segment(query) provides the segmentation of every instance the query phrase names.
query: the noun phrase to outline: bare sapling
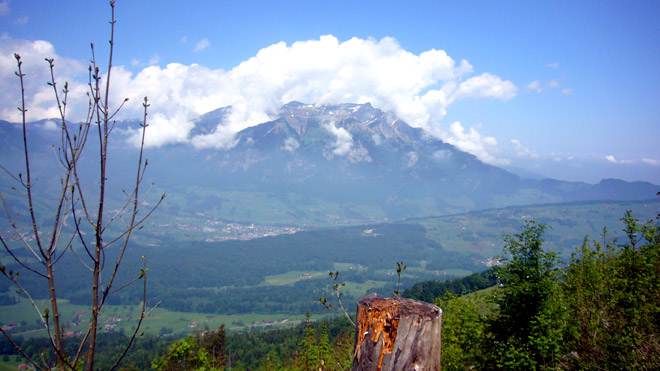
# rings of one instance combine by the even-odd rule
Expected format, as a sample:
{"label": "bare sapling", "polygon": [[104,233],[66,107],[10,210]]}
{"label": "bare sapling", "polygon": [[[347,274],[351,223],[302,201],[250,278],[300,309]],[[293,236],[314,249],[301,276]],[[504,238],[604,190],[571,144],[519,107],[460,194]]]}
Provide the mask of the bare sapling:
{"label": "bare sapling", "polygon": [[[143,255],[142,269],[126,282],[121,282],[117,274],[132,235],[164,200],[164,194],[151,206],[144,206],[141,201],[147,192],[141,188],[148,161],[143,155],[145,133],[147,125],[148,99],[144,98],[139,153],[136,163],[135,179],[123,194],[125,198],[118,210],[107,210],[107,171],[109,140],[116,122],[115,117],[128,99],[115,108],[110,108],[111,77],[114,45],[115,15],[115,0],[110,0],[111,11],[108,65],[104,70],[97,63],[92,43],[88,85],[88,107],[85,121],[75,125],[67,120],[67,101],[70,86],[65,82],[60,92],[55,77],[55,60],[46,59],[50,69],[50,83],[58,112],[58,122],[61,132],[61,142],[57,151],[57,159],[61,168],[60,184],[52,208],[35,200],[40,189],[35,189],[33,170],[30,165],[29,135],[26,126],[27,112],[24,80],[28,77],[23,73],[21,56],[15,54],[21,89],[21,102],[19,108],[22,117],[24,166],[17,175],[1,165],[2,170],[10,175],[14,183],[11,192],[19,192],[26,200],[27,209],[24,217],[13,213],[0,189],[0,200],[10,226],[11,236],[0,234],[0,243],[8,255],[10,262],[0,262],[0,272],[15,285],[17,292],[31,304],[47,333],[54,355],[53,359],[32,359],[4,329],[0,331],[36,370],[79,369],[93,370],[100,313],[109,296],[142,279],[142,295],[141,312],[134,330],[111,369],[116,369],[135,340],[143,320],[148,314],[146,276],[148,269]],[[65,351],[62,319],[59,306],[55,267],[65,253],[74,254],[78,261],[91,273],[89,299],[91,310],[91,320],[75,351],[70,354]],[[98,140],[98,151],[96,181],[90,184],[83,182],[81,158],[88,140]],[[47,283],[49,306],[40,310],[36,300],[23,283],[19,270],[35,275]],[[110,248],[114,248],[116,259],[106,258]],[[19,267],[16,271],[9,269],[5,264]],[[20,248],[29,253],[16,253]]]}

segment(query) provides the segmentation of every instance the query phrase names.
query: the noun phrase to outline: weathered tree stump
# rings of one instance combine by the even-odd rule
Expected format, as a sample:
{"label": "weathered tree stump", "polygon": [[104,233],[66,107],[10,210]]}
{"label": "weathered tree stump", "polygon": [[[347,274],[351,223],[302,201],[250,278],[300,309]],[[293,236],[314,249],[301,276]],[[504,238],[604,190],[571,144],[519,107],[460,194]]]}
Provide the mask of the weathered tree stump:
{"label": "weathered tree stump", "polygon": [[441,309],[434,305],[409,299],[394,297],[386,299],[376,294],[370,294],[359,300],[357,304],[357,320],[355,348],[353,362],[353,370],[441,370]]}

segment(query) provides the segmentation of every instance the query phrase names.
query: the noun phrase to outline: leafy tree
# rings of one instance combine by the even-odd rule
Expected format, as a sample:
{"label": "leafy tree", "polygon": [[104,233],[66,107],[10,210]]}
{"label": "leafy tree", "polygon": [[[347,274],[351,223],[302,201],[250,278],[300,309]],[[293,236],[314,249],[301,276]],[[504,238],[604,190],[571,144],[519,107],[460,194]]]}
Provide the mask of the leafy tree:
{"label": "leafy tree", "polygon": [[225,345],[225,329],[223,324],[217,331],[207,331],[203,334],[196,334],[188,336],[171,344],[166,355],[160,357],[152,362],[152,368],[162,371],[186,371],[190,370],[203,371],[213,371],[223,369],[225,358],[222,352]]}
{"label": "leafy tree", "polygon": [[574,355],[566,361],[572,367],[584,369],[651,369],[660,366],[660,262],[660,216],[642,225],[630,211],[622,218],[626,239],[622,244],[610,239],[605,229],[601,241],[590,241],[587,237],[581,247],[573,254],[570,265],[566,271],[563,291],[568,310],[567,351]]}
{"label": "leafy tree", "polygon": [[446,370],[466,370],[481,364],[483,356],[481,353],[487,337],[486,318],[480,311],[480,305],[484,305],[485,300],[482,295],[474,295],[459,297],[448,292],[443,299],[437,298],[435,304],[442,309],[442,367]]}
{"label": "leafy tree", "polygon": [[499,274],[503,286],[496,300],[500,310],[489,323],[489,329],[493,337],[488,363],[492,366],[519,369],[539,369],[552,368],[559,362],[562,329],[556,326],[562,323],[558,291],[558,259],[554,253],[546,251],[542,247],[545,225],[530,221],[526,223],[524,231],[518,234],[505,236],[505,256]]}
{"label": "leafy tree", "polygon": [[[54,356],[41,362],[29,357],[4,329],[0,331],[35,368],[42,370],[50,369],[57,363],[57,369],[79,369],[84,361],[86,370],[93,371],[99,325],[98,317],[109,296],[137,280],[143,280],[142,314],[132,336],[122,351],[118,352],[115,367],[119,364],[132,344],[146,313],[146,262],[131,282],[118,282],[117,274],[132,234],[161,202],[148,211],[141,211],[140,188],[147,162],[143,157],[143,151],[148,102],[146,96],[143,104],[142,143],[136,165],[135,181],[125,193],[125,201],[118,211],[108,212],[106,198],[108,192],[107,173],[109,140],[114,124],[113,118],[124,104],[115,109],[110,109],[110,94],[115,21],[114,12],[115,1],[111,0],[110,47],[107,68],[103,73],[95,58],[93,44],[88,86],[89,103],[86,122],[74,126],[66,119],[69,88],[65,81],[62,91],[58,90],[53,59],[46,59],[50,69],[54,100],[58,108],[61,139],[57,159],[62,169],[60,183],[51,202],[37,202],[38,187],[34,180],[37,175],[30,165],[31,155],[28,144],[24,82],[21,55],[15,54],[17,73],[21,86],[21,102],[19,109],[22,114],[24,169],[16,175],[2,165],[0,167],[16,182],[12,189],[25,196],[26,210],[24,219],[9,207],[2,192],[0,196],[12,236],[0,235],[0,243],[11,258],[11,267],[0,261],[0,271],[32,305],[47,333]],[[58,290],[55,267],[66,252],[74,254],[91,275],[88,303],[91,307],[91,322],[75,352],[67,353],[64,346],[63,324],[58,304]],[[86,167],[80,164],[88,140],[98,146],[99,154],[97,165],[98,177],[91,191],[83,176]],[[23,271],[42,280],[40,286],[47,287],[50,306],[43,309],[37,307],[25,283]],[[106,231],[120,220],[124,223],[123,230],[114,236],[107,236]],[[114,259],[105,254],[110,246],[119,251]],[[19,248],[30,253],[21,255]],[[97,132],[97,138],[88,135]]]}
{"label": "leafy tree", "polygon": [[311,370],[321,368],[321,360],[319,348],[316,338],[316,330],[310,325],[310,314],[307,312],[307,323],[304,337],[299,345],[298,367],[303,370]]}

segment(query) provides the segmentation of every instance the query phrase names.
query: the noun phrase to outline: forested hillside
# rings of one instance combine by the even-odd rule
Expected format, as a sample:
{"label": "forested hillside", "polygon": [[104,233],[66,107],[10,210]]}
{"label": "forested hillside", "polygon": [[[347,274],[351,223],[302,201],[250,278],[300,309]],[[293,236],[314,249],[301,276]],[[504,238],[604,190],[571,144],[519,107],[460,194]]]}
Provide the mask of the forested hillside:
{"label": "forested hillside", "polygon": [[622,220],[626,238],[622,240],[613,240],[605,230],[600,238],[593,239],[586,237],[581,247],[577,248],[567,266],[560,264],[556,254],[543,247],[546,225],[531,222],[524,231],[506,238],[504,265],[496,272],[502,286],[481,294],[458,297],[449,293],[437,298],[435,302],[443,308],[443,369],[462,370],[473,367],[480,369],[612,369],[657,369],[660,365],[660,268],[660,216],[650,223],[640,223],[632,213],[627,213]]}

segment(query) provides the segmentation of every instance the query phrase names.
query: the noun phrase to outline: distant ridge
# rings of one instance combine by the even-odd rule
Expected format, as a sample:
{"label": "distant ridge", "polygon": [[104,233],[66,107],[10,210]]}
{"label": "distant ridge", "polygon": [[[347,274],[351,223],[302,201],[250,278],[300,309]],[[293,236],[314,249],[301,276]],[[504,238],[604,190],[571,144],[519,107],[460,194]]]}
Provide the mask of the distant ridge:
{"label": "distant ridge", "polygon": [[[236,134],[233,147],[228,149],[198,149],[181,144],[148,150],[150,168],[149,173],[166,192],[190,193],[191,188],[206,194],[217,194],[198,207],[194,198],[185,203],[187,208],[208,207],[216,203],[216,214],[224,218],[249,222],[258,213],[257,221],[309,224],[322,224],[331,219],[340,224],[367,223],[463,212],[510,206],[596,200],[639,200],[655,198],[660,187],[647,182],[630,182],[614,179],[605,179],[595,185],[551,179],[522,178],[504,169],[484,163],[474,156],[436,138],[418,128],[413,128],[390,112],[379,110],[368,103],[356,104],[321,105],[291,102],[282,106],[272,120],[243,130]],[[228,117],[232,107],[224,107],[199,116],[188,138],[210,134]],[[18,126],[2,122],[0,126],[3,148],[0,158],[4,164],[19,160],[20,151],[14,139],[20,137]],[[40,124],[30,123],[31,141],[35,152],[46,152],[59,137],[56,131],[39,130]],[[122,161],[127,160],[124,149],[115,155],[112,177],[122,180]],[[226,199],[225,192],[241,192],[241,199]],[[260,211],[248,212],[244,208],[255,208],[250,200],[254,199]],[[276,202],[262,202],[263,195],[271,195]],[[182,197],[197,197],[194,193]],[[234,205],[230,212],[227,205]]]}

